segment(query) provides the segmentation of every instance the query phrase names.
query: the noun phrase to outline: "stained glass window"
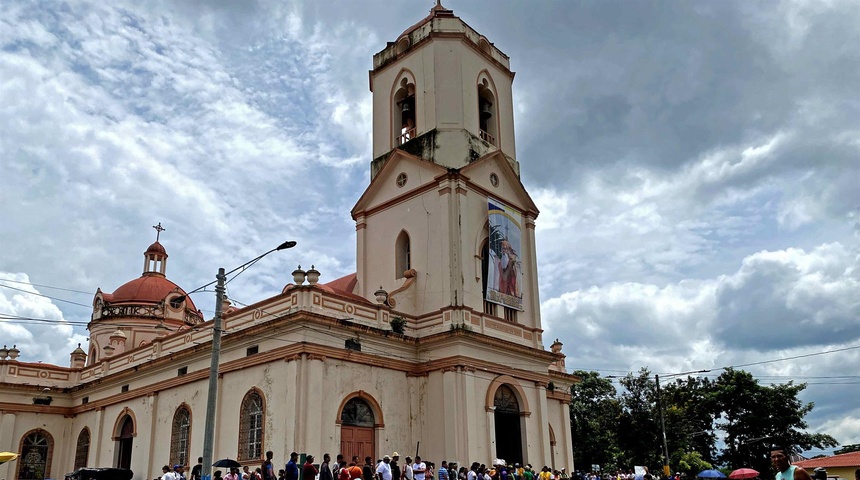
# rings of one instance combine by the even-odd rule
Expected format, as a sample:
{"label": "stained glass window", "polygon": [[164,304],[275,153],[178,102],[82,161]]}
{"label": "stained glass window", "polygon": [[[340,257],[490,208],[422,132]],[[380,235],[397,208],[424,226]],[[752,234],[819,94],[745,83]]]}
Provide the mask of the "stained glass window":
{"label": "stained glass window", "polygon": [[30,433],[23,438],[21,446],[21,456],[18,461],[18,480],[42,480],[48,477],[50,463],[49,463],[53,448],[53,440],[50,434],[43,430],[37,430]]}

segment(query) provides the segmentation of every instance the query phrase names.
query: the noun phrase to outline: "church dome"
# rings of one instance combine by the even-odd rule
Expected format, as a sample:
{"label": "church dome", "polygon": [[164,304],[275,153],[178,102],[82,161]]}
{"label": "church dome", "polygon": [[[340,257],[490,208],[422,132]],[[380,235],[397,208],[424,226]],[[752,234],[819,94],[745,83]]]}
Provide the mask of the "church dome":
{"label": "church dome", "polygon": [[[146,274],[136,279],[129,281],[118,288],[111,294],[104,295],[105,301],[110,304],[131,303],[139,304],[142,303],[151,303],[156,304],[165,300],[170,293],[175,291],[179,295],[186,295],[186,292],[180,287],[165,277],[158,275],[149,275]],[[190,296],[185,299],[188,308],[193,311],[197,310]]]}
{"label": "church dome", "polygon": [[166,258],[168,256],[165,249],[159,241],[156,241],[147,248],[144,254],[158,254],[162,255]]}

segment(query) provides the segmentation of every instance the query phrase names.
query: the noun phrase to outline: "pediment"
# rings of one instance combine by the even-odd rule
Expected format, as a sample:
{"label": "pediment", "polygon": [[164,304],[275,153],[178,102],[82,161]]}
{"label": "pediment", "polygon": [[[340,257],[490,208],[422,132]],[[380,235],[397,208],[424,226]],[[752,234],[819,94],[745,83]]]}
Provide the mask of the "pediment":
{"label": "pediment", "polygon": [[[502,201],[524,213],[529,213],[536,217],[539,213],[537,206],[522,184],[516,172],[507,158],[501,151],[496,150],[485,155],[461,169],[461,173],[467,178],[469,185],[489,197]],[[491,180],[492,173],[498,177],[498,184],[494,186]]]}
{"label": "pediment", "polygon": [[[446,168],[403,151],[395,148],[390,154],[382,168],[368,186],[351,211],[354,220],[361,213],[400,198],[405,198],[418,191],[425,189],[428,185],[437,183],[436,177],[447,172]],[[401,174],[405,175],[405,182],[399,182],[398,177],[403,178]]]}

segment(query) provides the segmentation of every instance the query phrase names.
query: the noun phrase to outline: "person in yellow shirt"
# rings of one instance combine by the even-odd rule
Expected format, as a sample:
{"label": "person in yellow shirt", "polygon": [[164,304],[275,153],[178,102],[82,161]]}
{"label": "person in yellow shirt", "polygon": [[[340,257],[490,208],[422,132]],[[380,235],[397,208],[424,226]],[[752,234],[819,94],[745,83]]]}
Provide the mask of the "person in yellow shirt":
{"label": "person in yellow shirt", "polygon": [[544,466],[541,471],[538,477],[539,480],[551,480],[552,478],[551,471],[550,473],[549,467],[545,466]]}

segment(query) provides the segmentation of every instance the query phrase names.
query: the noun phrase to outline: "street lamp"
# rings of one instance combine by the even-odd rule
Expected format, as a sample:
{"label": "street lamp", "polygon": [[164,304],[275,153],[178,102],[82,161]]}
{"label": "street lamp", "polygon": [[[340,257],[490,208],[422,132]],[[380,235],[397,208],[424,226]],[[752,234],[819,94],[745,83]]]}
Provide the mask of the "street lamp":
{"label": "street lamp", "polygon": [[205,422],[202,473],[203,480],[210,480],[212,471],[214,440],[215,414],[218,384],[218,372],[221,344],[223,302],[225,298],[225,288],[227,281],[227,276],[238,271],[237,276],[265,256],[273,252],[290,248],[296,245],[296,241],[287,241],[228,272],[223,268],[219,268],[216,280],[191,291],[173,300],[174,302],[181,303],[190,294],[203,290],[207,287],[215,284],[216,301],[213,325],[213,335],[207,399],[207,408]]}

